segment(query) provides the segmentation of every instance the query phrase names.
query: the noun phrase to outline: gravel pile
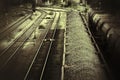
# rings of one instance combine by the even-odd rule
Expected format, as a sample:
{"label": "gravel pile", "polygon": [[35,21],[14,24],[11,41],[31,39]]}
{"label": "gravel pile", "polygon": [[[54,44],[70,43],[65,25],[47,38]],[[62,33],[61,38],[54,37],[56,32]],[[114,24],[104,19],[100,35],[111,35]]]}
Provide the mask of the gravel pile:
{"label": "gravel pile", "polygon": [[72,11],[74,12],[70,12],[67,17],[68,18],[67,21],[66,38],[66,58],[65,65],[66,63],[65,72],[65,80],[107,80],[103,65],[101,64],[99,58],[98,59],[98,55],[94,54],[96,53],[96,51],[94,47],[92,41],[91,43],[91,38],[90,38],[84,25],[80,17],[78,12]]}

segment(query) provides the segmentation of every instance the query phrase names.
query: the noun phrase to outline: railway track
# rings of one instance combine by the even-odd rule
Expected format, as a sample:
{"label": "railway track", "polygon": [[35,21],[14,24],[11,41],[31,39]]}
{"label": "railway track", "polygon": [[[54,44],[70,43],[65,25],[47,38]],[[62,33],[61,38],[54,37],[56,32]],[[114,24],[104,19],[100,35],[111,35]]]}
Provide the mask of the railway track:
{"label": "railway track", "polygon": [[[0,32],[2,35],[0,35],[0,56],[8,49],[20,38],[24,35],[24,34],[34,22],[35,21],[37,21],[37,19],[39,16],[35,19],[34,20],[30,20],[32,16],[36,16],[35,15],[29,14],[28,16],[28,14],[25,16],[20,18],[16,21],[8,26],[9,27],[3,28],[5,29]],[[42,10],[36,10],[40,12],[40,16],[42,16],[43,13],[47,14],[48,13]]]}
{"label": "railway track", "polygon": [[[48,14],[51,12],[49,11],[41,10],[37,10],[41,12],[37,18],[31,23],[30,24],[26,24],[27,26],[23,29],[22,30],[9,45],[10,46],[6,47],[5,48],[0,50],[1,51],[0,56],[0,79],[3,80],[9,80],[7,79],[14,80],[57,80],[55,79],[63,80],[64,78],[64,74],[65,70],[63,69],[65,64],[65,61],[61,62],[59,62],[60,66],[57,64],[53,65],[55,64],[50,60],[55,60],[53,59],[56,53],[57,51],[53,49],[56,47],[57,42],[54,44],[56,33],[58,34],[57,31],[57,29],[61,13],[56,11],[54,13],[52,10],[53,14]],[[92,41],[96,51],[96,53],[100,58],[101,62],[100,63],[104,66],[103,70],[104,68],[108,74],[108,78],[110,74],[109,68],[108,68],[100,50],[99,49],[88,27],[87,21],[85,17],[80,14],[80,17],[83,22],[84,26],[86,27],[86,31],[90,37]],[[7,30],[3,31],[3,33],[9,32],[17,28],[14,27],[14,25],[12,26],[15,28],[8,28],[8,32]],[[55,74],[60,76],[52,78],[49,79],[50,75],[55,75]],[[21,25],[19,24],[25,22],[24,18],[23,21],[19,23],[19,22],[15,24],[16,25]],[[58,70],[58,66],[60,70],[60,74],[55,72],[56,71]],[[87,64],[83,62],[82,61],[82,57],[81,60],[80,64]],[[81,74],[82,76],[86,76],[86,74],[82,73]],[[87,70],[91,70],[92,72],[92,68]],[[83,66],[83,69],[87,69],[88,68],[84,68]],[[69,67],[69,66],[67,67],[72,68],[74,67]],[[27,16],[26,20],[28,18]],[[95,56],[92,54],[91,54],[91,55]],[[83,57],[85,57],[84,54]],[[65,53],[64,56],[65,58]],[[63,63],[63,68],[62,66]],[[52,69],[55,68],[54,70]],[[61,70],[62,67],[62,72]],[[95,69],[97,70],[96,67]],[[6,33],[5,35],[7,35]],[[92,64],[91,62],[90,64]],[[82,67],[80,68],[82,69]],[[53,74],[51,74],[52,72]],[[64,46],[65,48],[65,45]],[[62,61],[62,58],[61,59]],[[66,76],[66,73],[65,74]]]}
{"label": "railway track", "polygon": [[[55,18],[54,19],[51,24],[47,26],[49,26],[49,28],[46,32],[43,39],[42,43],[40,45],[39,49],[38,49],[36,54],[30,66],[25,78],[23,79],[26,80],[42,80],[44,72],[45,69],[47,64],[50,53],[54,39],[55,33],[56,33],[57,23],[59,20],[60,13],[56,12]],[[54,30],[51,30],[52,29]]]}
{"label": "railway track", "polygon": [[18,19],[14,22],[10,24],[2,30],[0,32],[1,33],[5,32],[7,30],[18,23],[26,17],[28,15],[24,15],[26,16],[23,16]]}
{"label": "railway track", "polygon": [[[4,64],[5,66],[8,62],[16,53],[23,45],[31,35],[34,31],[36,28],[37,27],[33,24],[34,25],[31,25],[28,29],[24,31],[22,35],[18,38],[7,48],[1,53],[0,58],[1,59],[0,66],[1,64],[4,68]],[[45,15],[38,17],[41,18],[39,17],[43,18],[44,16]],[[38,20],[36,21],[40,21],[42,20]],[[2,69],[1,67],[0,69]],[[27,36],[27,37],[26,38],[26,36]]]}
{"label": "railway track", "polygon": [[[39,17],[38,18],[28,29],[24,32],[23,33],[19,38],[14,41],[16,42],[14,42],[0,54],[0,79],[5,80],[11,79],[12,80],[32,80],[30,79],[38,80],[42,77],[44,70],[44,69],[46,65],[48,56],[49,56],[49,52],[51,48],[52,44],[54,40],[54,38],[53,40],[56,31],[56,27],[57,23],[55,24],[54,24],[58,18],[59,14],[60,13],[55,12],[53,15],[54,18],[46,19],[48,14],[47,15],[45,11],[44,14]],[[44,23],[45,22],[45,29],[39,29],[39,27],[42,22]],[[30,47],[29,47],[25,45],[30,44]],[[37,73],[33,75],[30,75],[34,73],[35,72]],[[53,28],[54,28],[54,30],[50,30]],[[36,70],[36,68],[40,68]],[[47,23],[46,21],[43,20],[47,20]],[[39,74],[40,74],[41,72],[41,76]],[[32,42],[32,47],[31,45]],[[41,60],[41,64],[40,62]],[[39,32],[36,32],[37,31]],[[37,74],[37,77],[36,76]],[[6,76],[8,77],[5,77]],[[39,79],[38,78],[39,76]]]}
{"label": "railway track", "polygon": [[[47,15],[43,12],[44,13],[40,16],[36,18],[38,19],[36,19],[34,24],[33,22],[32,25],[22,32],[22,35],[21,35],[17,38],[4,50],[2,52],[0,55],[0,60],[1,58],[0,63],[0,70],[1,74],[0,72],[1,75],[3,71],[4,74],[4,67],[12,60],[15,55],[17,55],[17,53],[21,48],[24,44],[34,32],[39,25],[39,24],[43,19],[41,18],[43,18]],[[5,77],[0,76],[1,77],[3,77],[1,79]]]}
{"label": "railway track", "polygon": [[[25,32],[29,29],[30,25],[31,25],[34,23],[32,22],[28,25],[24,23],[27,23],[31,20],[27,19],[32,15],[27,15],[26,17],[21,20],[19,21],[21,22],[16,22],[12,27],[11,25],[8,29],[7,27],[4,31],[2,31],[3,36],[2,34],[0,37],[2,40],[0,40],[0,45],[1,43],[0,48],[0,55],[1,55],[15,43],[18,39],[22,37],[22,34],[23,36]],[[4,45],[5,42],[6,45]]]}
{"label": "railway track", "polygon": [[11,24],[7,27],[3,29],[0,33],[1,34],[3,35],[0,35],[0,40],[7,36],[7,35],[11,33],[15,30],[17,29],[15,28],[17,28],[31,16],[32,15],[25,15],[25,16],[19,19],[13,23]]}
{"label": "railway track", "polygon": [[[28,28],[26,29],[28,30],[23,31],[22,35],[19,37],[14,40],[16,41],[12,41],[14,42],[9,46],[0,54],[0,58],[1,60],[0,65],[1,65],[4,66],[9,60],[9,58],[10,60],[13,55],[14,57],[14,55],[19,49],[26,41],[34,31],[36,27],[34,24],[32,25]],[[36,20],[37,21],[41,21],[39,19],[40,17],[43,18],[44,16],[45,15],[41,16]],[[19,44],[17,43],[20,42]],[[26,37],[26,35],[27,35],[27,36]],[[9,57],[6,57],[7,56]],[[6,60],[7,60],[7,61],[6,62]],[[3,61],[3,62],[2,63],[2,61]],[[4,61],[5,61],[5,62],[4,63]],[[4,65],[3,65],[3,64],[4,64]]]}

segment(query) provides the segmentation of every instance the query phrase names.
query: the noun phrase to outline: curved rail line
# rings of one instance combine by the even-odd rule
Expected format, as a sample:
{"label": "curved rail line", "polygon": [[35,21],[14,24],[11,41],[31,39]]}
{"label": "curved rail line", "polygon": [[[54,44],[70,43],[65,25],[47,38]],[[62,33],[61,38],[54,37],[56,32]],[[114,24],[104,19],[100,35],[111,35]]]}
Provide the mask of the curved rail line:
{"label": "curved rail line", "polygon": [[[27,31],[31,28],[30,27],[33,27],[31,26],[27,28],[26,28],[23,30],[21,34],[19,32],[20,35],[5,48],[6,49],[1,50],[2,52],[1,51],[0,56],[2,56],[11,46],[15,44],[15,42],[17,42],[26,32]],[[41,14],[40,18],[42,16]],[[27,26],[26,24],[25,28],[26,26]],[[29,15],[29,17],[30,17],[30,16]],[[37,21],[37,20],[36,19],[36,21]],[[33,22],[33,24],[34,24],[34,23]]]}
{"label": "curved rail line", "polygon": [[[18,21],[17,21],[12,24],[7,28],[2,31],[1,34],[3,35],[0,35],[0,39],[6,38],[6,36],[10,35],[7,33],[11,33],[12,32],[21,25],[23,24],[21,23],[23,23],[29,18],[33,15],[31,14],[29,15],[27,15],[23,18],[18,19]],[[0,56],[10,48],[23,34],[24,36],[24,34],[29,28],[30,27],[26,28],[27,26],[27,24],[26,24],[22,32],[23,33],[19,33],[20,35],[16,37],[13,41],[8,44],[9,45],[5,47],[0,49]],[[44,13],[47,14],[47,12],[43,10],[36,10],[42,13],[40,14]],[[5,35],[4,36],[4,34],[5,34]]]}
{"label": "curved rail line", "polygon": [[[16,53],[23,45],[31,35],[35,30],[37,26],[35,25],[39,23],[43,20],[40,18],[43,18],[47,15],[43,14],[44,15],[40,16],[39,17],[36,21],[36,22],[31,25],[30,28],[29,28],[23,32],[23,34],[12,43],[8,48],[4,50],[2,54],[0,56],[0,62],[1,60],[0,65],[1,65],[0,70],[2,70],[2,69],[11,59]],[[24,41],[22,42],[17,45],[16,43],[20,41],[18,40],[22,41],[20,40]],[[15,49],[16,44],[17,46]],[[26,35],[27,35],[27,36],[26,37]],[[35,23],[36,23],[36,24],[35,24]]]}
{"label": "curved rail line", "polygon": [[[58,26],[55,25],[54,24],[57,13],[55,13],[55,16],[53,20],[50,24],[49,26],[48,24],[48,28],[45,33],[42,41],[40,45],[38,51],[37,49],[36,55],[35,55],[33,60],[28,70],[24,79],[24,80],[28,80],[32,79],[36,80],[40,79],[38,80],[42,80],[42,75],[43,77],[44,70],[46,66],[46,65],[49,55],[52,45],[53,41],[52,41],[54,37],[56,31],[56,27]],[[39,67],[39,70],[36,71],[36,74],[40,74],[36,76],[38,77],[34,76],[33,72],[35,71],[35,67]],[[51,32],[50,28],[54,25],[55,26],[55,29]],[[38,63],[39,65],[40,66],[37,65]],[[42,61],[41,63],[39,62]]]}
{"label": "curved rail line", "polygon": [[13,32],[16,28],[20,27],[18,26],[20,25],[30,17],[32,15],[27,15],[19,19],[15,22],[9,26],[5,28],[5,29],[0,32],[0,34],[3,34],[1,35],[0,35],[0,39],[4,39],[2,38],[6,37],[7,34]]}
{"label": "curved rail line", "polygon": [[[3,31],[5,32],[1,34],[4,34],[0,36],[0,39],[4,38],[9,35],[9,33],[13,32],[14,30],[18,28],[21,24],[27,20],[31,15],[26,16],[23,20],[22,18],[22,21],[18,22],[19,23],[16,23],[7,30]],[[25,25],[25,27],[22,32],[23,33],[17,33],[20,35],[16,37],[13,41],[8,44],[9,45],[0,49],[0,56],[4,54],[3,53],[7,51],[20,37],[29,29],[29,27],[27,28],[26,29],[27,25]]]}

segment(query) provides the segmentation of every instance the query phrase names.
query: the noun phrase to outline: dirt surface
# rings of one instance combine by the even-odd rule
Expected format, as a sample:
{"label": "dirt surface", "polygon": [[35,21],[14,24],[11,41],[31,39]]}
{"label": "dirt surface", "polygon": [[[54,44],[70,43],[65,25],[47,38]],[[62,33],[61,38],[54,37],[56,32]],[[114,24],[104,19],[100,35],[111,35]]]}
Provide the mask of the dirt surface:
{"label": "dirt surface", "polygon": [[27,14],[31,14],[32,10],[31,12],[30,7],[28,10],[27,6],[19,5],[21,6],[12,7],[6,11],[5,12],[1,12],[0,15],[0,28],[2,29],[8,26],[14,22],[21,17],[25,16]]}
{"label": "dirt surface", "polygon": [[97,54],[96,53],[95,47],[94,47],[90,37],[87,32],[87,30],[86,30],[84,25],[79,15],[79,12],[75,11],[71,12],[70,12],[67,17],[67,27],[66,32],[67,30],[66,39],[67,37],[66,42],[66,57],[65,61],[66,65],[65,70],[65,80],[108,80],[106,74],[106,73]]}

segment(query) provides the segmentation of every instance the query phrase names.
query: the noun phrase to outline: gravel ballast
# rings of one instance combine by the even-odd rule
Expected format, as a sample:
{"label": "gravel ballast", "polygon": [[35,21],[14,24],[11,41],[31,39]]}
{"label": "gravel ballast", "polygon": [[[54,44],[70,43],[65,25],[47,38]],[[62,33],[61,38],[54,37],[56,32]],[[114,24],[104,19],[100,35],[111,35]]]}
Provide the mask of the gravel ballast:
{"label": "gravel ballast", "polygon": [[66,49],[65,66],[65,80],[108,80],[106,76],[106,75],[103,65],[102,65],[98,56],[96,53],[95,47],[94,46],[88,33],[87,32],[87,31],[82,21],[82,20],[79,15],[79,12],[71,11],[73,12],[68,13],[67,18],[68,18],[67,20],[66,37]]}

